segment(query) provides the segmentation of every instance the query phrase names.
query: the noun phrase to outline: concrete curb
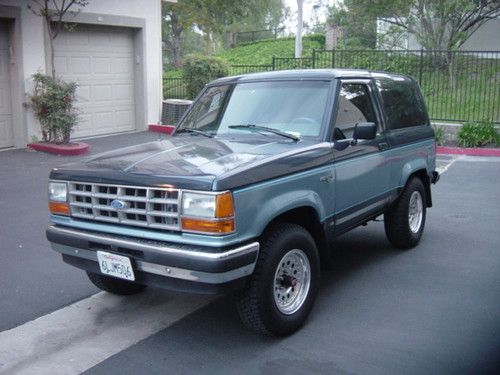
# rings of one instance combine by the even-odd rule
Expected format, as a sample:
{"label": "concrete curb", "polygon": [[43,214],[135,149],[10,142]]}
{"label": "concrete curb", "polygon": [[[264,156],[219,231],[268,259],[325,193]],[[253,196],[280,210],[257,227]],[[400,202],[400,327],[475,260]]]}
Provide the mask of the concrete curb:
{"label": "concrete curb", "polygon": [[453,147],[437,146],[436,151],[437,154],[463,155],[474,156],[487,156],[500,157],[500,148],[465,148]]}
{"label": "concrete curb", "polygon": [[152,132],[164,133],[165,134],[170,134],[175,130],[175,126],[169,125],[163,125],[151,124],[149,125],[148,126],[148,130]]}
{"label": "concrete curb", "polygon": [[82,142],[72,142],[69,144],[63,145],[47,143],[32,143],[27,145],[28,148],[38,151],[58,155],[69,156],[82,155],[88,153],[89,149],[89,144]]}

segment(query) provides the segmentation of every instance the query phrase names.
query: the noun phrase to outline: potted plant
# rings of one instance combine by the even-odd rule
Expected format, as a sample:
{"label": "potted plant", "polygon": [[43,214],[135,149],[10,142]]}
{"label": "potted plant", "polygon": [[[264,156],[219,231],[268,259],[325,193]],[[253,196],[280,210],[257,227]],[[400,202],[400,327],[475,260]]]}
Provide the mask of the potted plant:
{"label": "potted plant", "polygon": [[[63,80],[39,73],[33,74],[34,87],[33,92],[29,97],[29,104],[33,111],[41,126],[42,138],[42,142],[33,143],[28,146],[36,150],[62,154],[79,154],[83,153],[88,149],[88,145],[80,143],[70,143],[70,139],[71,133],[74,127],[78,122],[78,112],[74,106],[77,84],[74,82],[64,82]],[[80,150],[79,152],[70,152],[70,150]],[[84,148],[83,152],[79,149]]]}

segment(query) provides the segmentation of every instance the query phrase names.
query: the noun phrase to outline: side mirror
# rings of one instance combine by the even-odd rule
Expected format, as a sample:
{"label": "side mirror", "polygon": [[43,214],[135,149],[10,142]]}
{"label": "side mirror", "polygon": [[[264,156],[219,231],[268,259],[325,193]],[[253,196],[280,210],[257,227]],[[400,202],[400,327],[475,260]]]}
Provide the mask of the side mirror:
{"label": "side mirror", "polygon": [[375,139],[377,132],[377,126],[375,123],[371,122],[365,122],[361,123],[358,123],[355,125],[352,137],[354,141],[360,140],[368,140]]}

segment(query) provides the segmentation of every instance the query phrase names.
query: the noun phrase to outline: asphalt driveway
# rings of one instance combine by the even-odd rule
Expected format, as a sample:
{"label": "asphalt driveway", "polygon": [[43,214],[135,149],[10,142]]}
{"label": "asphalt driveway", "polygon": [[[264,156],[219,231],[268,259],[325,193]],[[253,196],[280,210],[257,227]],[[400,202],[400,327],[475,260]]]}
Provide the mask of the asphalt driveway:
{"label": "asphalt driveway", "polygon": [[[50,170],[59,165],[81,159],[84,157],[65,157],[30,151],[25,149],[0,151],[0,254],[2,258],[0,265],[0,331],[11,328],[97,292],[95,288],[88,282],[84,273],[61,264],[60,255],[51,250],[45,236],[45,230],[48,224],[47,191],[47,181]],[[92,139],[85,142],[90,144],[92,154],[158,139],[165,136],[157,133],[142,132]]]}
{"label": "asphalt driveway", "polygon": [[[167,292],[150,291],[135,298],[110,297],[91,286],[82,272],[64,264],[59,255],[51,250],[44,234],[48,221],[46,198],[47,177],[51,167],[80,158],[59,157],[22,150],[0,151],[0,360],[0,374],[2,370],[2,355],[17,343],[32,342],[32,346],[21,345],[11,358],[24,357],[17,368],[30,373],[44,373],[32,363],[44,361],[52,373],[62,373],[56,366],[74,361],[73,373],[87,369],[89,374],[121,373],[126,374],[234,374],[317,374],[420,374],[424,373],[475,374],[494,373],[499,368],[500,332],[500,159],[439,157],[439,166],[444,173],[440,181],[433,189],[434,207],[429,210],[424,238],[416,249],[402,252],[394,250],[385,238],[382,223],[371,223],[339,238],[335,247],[337,263],[334,270],[322,273],[322,285],[316,306],[305,327],[291,337],[279,340],[262,338],[246,331],[239,321],[230,296],[202,301],[195,296],[180,298]],[[153,133],[134,133],[90,140],[93,153],[160,138]],[[88,358],[91,346],[99,354],[94,361],[82,364]],[[80,324],[82,337],[71,333],[83,318],[91,323]],[[102,339],[97,330],[110,332],[108,341]],[[66,320],[61,329],[51,327],[61,320]],[[43,321],[46,327],[34,333],[30,327],[41,327]],[[148,330],[150,324],[157,328]]]}

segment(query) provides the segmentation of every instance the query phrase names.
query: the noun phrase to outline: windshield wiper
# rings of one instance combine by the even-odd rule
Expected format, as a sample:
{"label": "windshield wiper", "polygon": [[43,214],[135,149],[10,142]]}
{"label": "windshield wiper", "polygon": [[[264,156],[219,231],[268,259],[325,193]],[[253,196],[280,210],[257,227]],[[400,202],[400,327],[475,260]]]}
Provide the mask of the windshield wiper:
{"label": "windshield wiper", "polygon": [[299,137],[292,134],[268,127],[254,124],[240,124],[238,125],[229,125],[228,128],[233,129],[254,129],[258,131],[259,130],[270,132],[274,134],[289,138],[295,141],[299,141],[300,139]]}
{"label": "windshield wiper", "polygon": [[202,135],[206,137],[213,138],[213,134],[210,133],[205,131],[196,129],[188,128],[184,128],[180,129],[177,129],[175,133],[189,132],[190,133],[198,134]]}

